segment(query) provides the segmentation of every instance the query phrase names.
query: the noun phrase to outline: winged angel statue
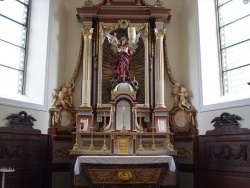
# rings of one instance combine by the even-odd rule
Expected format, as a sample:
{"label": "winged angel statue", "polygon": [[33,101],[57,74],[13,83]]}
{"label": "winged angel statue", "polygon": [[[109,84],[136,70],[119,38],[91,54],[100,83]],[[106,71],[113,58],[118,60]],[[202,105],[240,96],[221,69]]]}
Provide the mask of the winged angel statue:
{"label": "winged angel statue", "polygon": [[119,83],[127,81],[132,81],[131,79],[129,70],[131,58],[132,54],[135,53],[136,49],[138,46],[137,44],[139,41],[140,34],[139,33],[136,35],[135,40],[129,39],[129,40],[125,37],[127,36],[123,36],[118,40],[116,31],[112,36],[110,33],[106,34],[107,37],[109,42],[111,45],[111,50],[117,55],[117,59],[116,60],[112,62],[112,67],[117,75],[118,83]]}

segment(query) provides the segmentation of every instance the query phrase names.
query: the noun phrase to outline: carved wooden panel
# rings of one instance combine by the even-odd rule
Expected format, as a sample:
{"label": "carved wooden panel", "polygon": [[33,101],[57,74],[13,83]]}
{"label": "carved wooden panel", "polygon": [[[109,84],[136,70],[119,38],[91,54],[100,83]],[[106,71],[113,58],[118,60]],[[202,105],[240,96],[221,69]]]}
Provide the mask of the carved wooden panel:
{"label": "carved wooden panel", "polygon": [[240,135],[236,135],[212,136],[202,136],[199,138],[199,142],[200,156],[202,160],[202,166],[204,166],[208,168],[218,168],[219,165],[221,169],[226,169],[244,171],[249,171],[250,169],[250,161],[249,156],[250,152],[249,147],[250,149],[250,134],[238,134]]}
{"label": "carved wooden panel", "polygon": [[22,188],[27,186],[32,187],[43,188],[48,186],[48,179],[47,175],[48,167],[48,148],[49,138],[47,135],[35,134],[25,134],[9,133],[1,132],[0,135],[1,139],[0,140],[0,167],[10,167],[15,169],[15,172],[9,173],[6,174],[5,186],[9,188]]}
{"label": "carved wooden panel", "polygon": [[207,135],[199,136],[199,151],[200,165],[201,169],[200,172],[199,185],[205,187],[218,187],[222,188],[231,187],[248,187],[250,182],[250,161],[249,157],[250,153],[250,133],[240,134],[224,134],[218,135],[216,130],[214,135]]}

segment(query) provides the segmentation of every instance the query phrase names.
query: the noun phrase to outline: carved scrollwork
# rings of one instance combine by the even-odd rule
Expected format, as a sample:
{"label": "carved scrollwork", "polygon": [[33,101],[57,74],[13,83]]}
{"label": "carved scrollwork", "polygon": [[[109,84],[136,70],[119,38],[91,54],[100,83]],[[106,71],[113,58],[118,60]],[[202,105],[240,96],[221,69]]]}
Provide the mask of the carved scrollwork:
{"label": "carved scrollwork", "polygon": [[125,182],[131,180],[133,178],[132,173],[130,170],[121,170],[117,173],[117,177],[118,181],[121,180],[119,181]]}
{"label": "carved scrollwork", "polygon": [[192,152],[191,151],[186,149],[187,148],[179,148],[177,153],[180,157],[180,159],[191,159]]}
{"label": "carved scrollwork", "polygon": [[130,21],[129,20],[125,20],[121,19],[122,20],[118,20],[118,24],[120,28],[126,29],[130,24]]}
{"label": "carved scrollwork", "polygon": [[69,157],[69,150],[64,146],[61,147],[54,151],[55,158],[65,158]]}
{"label": "carved scrollwork", "polygon": [[221,126],[231,124],[237,124],[238,126],[238,120],[242,120],[243,119],[239,116],[234,114],[230,114],[226,112],[223,112],[219,117],[215,117],[211,122],[212,123],[214,123],[214,127],[219,126]]}
{"label": "carved scrollwork", "polygon": [[100,35],[103,31],[103,29],[107,30],[107,32],[110,32],[119,28],[123,29],[127,29],[129,26],[134,27],[136,28],[136,32],[140,32],[138,31],[145,29],[145,36],[147,37],[149,33],[148,28],[148,24],[146,23],[138,25],[139,24],[134,25],[136,24],[130,24],[130,21],[129,20],[125,20],[121,19],[122,20],[118,20],[118,23],[112,24],[100,23],[99,28],[99,33]]}
{"label": "carved scrollwork", "polygon": [[122,169],[117,168],[119,169],[88,169],[91,181],[95,184],[124,184],[122,183],[131,184],[156,184],[159,180],[161,173],[162,173],[162,169],[158,168],[140,168],[126,169],[120,168]]}
{"label": "carved scrollwork", "polygon": [[13,124],[21,124],[30,125],[34,125],[34,121],[36,121],[36,119],[30,115],[26,115],[28,114],[24,111],[22,111],[18,114],[13,114],[7,117],[6,119],[10,119],[10,123]]}
{"label": "carved scrollwork", "polygon": [[208,156],[207,154],[208,159],[212,159],[211,160],[215,158],[215,159],[224,160],[228,160],[233,159],[237,160],[241,158],[241,156],[244,161],[247,161],[248,156],[247,153],[247,146],[240,145],[239,147],[239,151],[238,153],[234,153],[233,148],[228,145],[222,145],[224,146],[217,147],[213,146],[209,146],[208,149]]}
{"label": "carved scrollwork", "polygon": [[30,157],[28,158],[31,158],[32,157],[37,159],[39,156],[40,155],[39,151],[39,147],[35,145],[30,146],[28,150],[24,145],[20,144],[18,145],[12,145],[11,148],[4,145],[0,145],[0,159],[8,158],[7,159],[17,158],[21,159]]}

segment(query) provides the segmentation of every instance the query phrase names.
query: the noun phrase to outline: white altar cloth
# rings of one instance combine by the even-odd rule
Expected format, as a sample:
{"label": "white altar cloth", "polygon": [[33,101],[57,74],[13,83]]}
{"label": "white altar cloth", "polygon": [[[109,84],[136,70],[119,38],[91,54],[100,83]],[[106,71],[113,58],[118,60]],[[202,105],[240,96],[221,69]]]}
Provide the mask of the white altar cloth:
{"label": "white altar cloth", "polygon": [[75,174],[76,175],[80,174],[81,168],[81,163],[98,164],[150,164],[165,163],[169,163],[169,170],[174,172],[176,168],[175,165],[174,161],[172,156],[79,156],[76,161],[75,164],[74,170]]}

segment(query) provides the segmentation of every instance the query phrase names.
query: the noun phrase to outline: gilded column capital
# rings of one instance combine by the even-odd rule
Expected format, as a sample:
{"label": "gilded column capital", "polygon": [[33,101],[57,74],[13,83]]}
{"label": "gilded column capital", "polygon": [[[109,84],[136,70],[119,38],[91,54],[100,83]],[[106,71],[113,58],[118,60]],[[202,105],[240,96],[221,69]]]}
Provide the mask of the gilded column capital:
{"label": "gilded column capital", "polygon": [[155,28],[154,31],[154,33],[156,37],[156,39],[162,39],[166,33],[166,29],[159,29]]}
{"label": "gilded column capital", "polygon": [[95,30],[93,28],[87,29],[83,29],[82,27],[81,32],[82,30],[82,36],[83,34],[84,38],[92,39],[93,30]]}

